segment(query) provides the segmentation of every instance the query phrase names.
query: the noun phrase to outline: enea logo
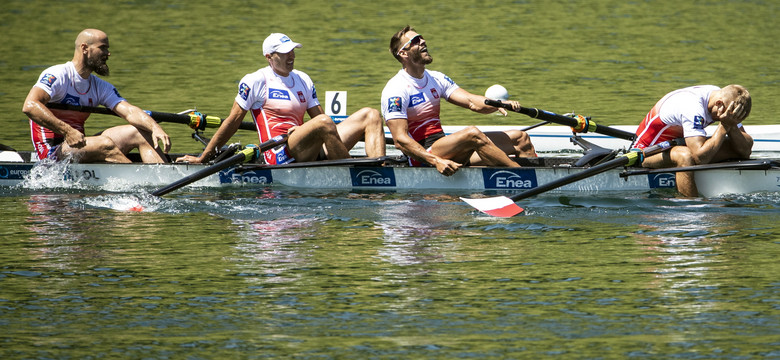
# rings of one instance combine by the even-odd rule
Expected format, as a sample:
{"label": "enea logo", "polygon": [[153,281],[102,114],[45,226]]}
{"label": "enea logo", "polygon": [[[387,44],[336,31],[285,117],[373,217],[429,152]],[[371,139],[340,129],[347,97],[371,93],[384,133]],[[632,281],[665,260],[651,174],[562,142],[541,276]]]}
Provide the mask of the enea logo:
{"label": "enea logo", "polygon": [[676,178],[674,173],[661,173],[659,174],[648,174],[648,180],[650,188],[676,188]]}
{"label": "enea logo", "polygon": [[350,171],[353,187],[395,187],[396,183],[393,168],[350,168]]}
{"label": "enea logo", "polygon": [[270,90],[269,88],[269,98],[271,99],[286,100],[291,100],[290,96],[288,92],[288,91],[280,89],[275,89],[271,88]]}
{"label": "enea logo", "polygon": [[64,104],[75,106],[81,106],[79,97],[68,94],[65,95],[65,96],[60,102]]}
{"label": "enea logo", "polygon": [[499,169],[483,168],[483,176],[485,189],[531,189],[537,187],[537,177],[534,169]]}
{"label": "enea logo", "polygon": [[413,107],[422,103],[425,101],[425,97],[423,93],[417,93],[419,94],[411,95],[410,98],[410,107]]}
{"label": "enea logo", "polygon": [[256,170],[240,172],[235,172],[233,168],[228,170],[219,172],[219,179],[221,184],[241,184],[245,183],[250,184],[268,184],[273,182],[272,178],[272,174],[270,170]]}

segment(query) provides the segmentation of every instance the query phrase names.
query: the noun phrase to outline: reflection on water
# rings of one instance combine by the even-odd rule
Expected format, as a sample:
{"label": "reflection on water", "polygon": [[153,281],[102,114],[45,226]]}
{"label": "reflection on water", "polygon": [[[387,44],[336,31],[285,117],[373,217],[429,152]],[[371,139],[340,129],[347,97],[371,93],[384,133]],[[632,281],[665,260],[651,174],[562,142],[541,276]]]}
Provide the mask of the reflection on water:
{"label": "reflection on water", "polygon": [[383,245],[378,254],[386,261],[399,266],[407,265],[422,264],[432,261],[440,261],[448,256],[448,247],[453,245],[451,241],[447,240],[446,235],[450,229],[442,228],[442,214],[435,216],[437,205],[433,202],[397,201],[384,206],[377,212],[382,216],[377,225],[383,232]]}
{"label": "reflection on water", "polygon": [[234,260],[238,265],[242,276],[248,276],[252,278],[263,277],[257,282],[288,282],[295,281],[297,277],[292,277],[294,273],[292,269],[305,267],[314,265],[310,251],[307,247],[301,246],[300,242],[309,239],[316,241],[316,231],[319,221],[309,217],[301,218],[291,217],[273,220],[248,221],[240,221],[242,241],[236,246],[237,256]]}
{"label": "reflection on water", "polygon": [[138,213],[112,210],[108,205],[126,195],[84,193],[2,194],[0,202],[10,215],[1,219],[0,286],[0,321],[10,329],[0,336],[3,357],[82,357],[120,352],[136,357],[194,356],[243,357],[257,352],[274,356],[449,358],[475,353],[483,357],[543,357],[551,355],[637,357],[740,357],[749,354],[772,355],[770,335],[778,330],[777,235],[777,209],[772,196],[713,200],[682,200],[635,194],[620,196],[542,196],[526,200],[531,213],[506,220],[481,216],[452,195],[406,193],[301,191],[271,187],[263,190],[235,189],[209,193],[183,192],[158,200],[156,211]]}

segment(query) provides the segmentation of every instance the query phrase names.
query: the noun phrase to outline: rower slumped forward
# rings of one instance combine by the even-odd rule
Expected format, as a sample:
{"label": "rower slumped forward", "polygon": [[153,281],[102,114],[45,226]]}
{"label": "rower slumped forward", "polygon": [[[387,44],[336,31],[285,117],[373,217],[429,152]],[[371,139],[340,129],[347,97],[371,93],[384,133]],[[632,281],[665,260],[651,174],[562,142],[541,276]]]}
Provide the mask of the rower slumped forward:
{"label": "rower slumped forward", "polygon": [[[664,141],[679,138],[685,138],[685,146],[675,146],[671,150],[645,158],[642,166],[652,168],[680,167],[713,163],[726,160],[739,160],[748,159],[752,153],[753,139],[744,129],[742,123],[750,113],[752,105],[751,95],[745,87],[733,84],[722,88],[711,85],[694,86],[672,91],[659,100],[646,116],[637,129],[634,147],[642,149]],[[692,172],[676,172],[676,185],[679,192],[685,197],[695,197],[699,195]],[[709,137],[704,128],[718,121],[717,130]]]}

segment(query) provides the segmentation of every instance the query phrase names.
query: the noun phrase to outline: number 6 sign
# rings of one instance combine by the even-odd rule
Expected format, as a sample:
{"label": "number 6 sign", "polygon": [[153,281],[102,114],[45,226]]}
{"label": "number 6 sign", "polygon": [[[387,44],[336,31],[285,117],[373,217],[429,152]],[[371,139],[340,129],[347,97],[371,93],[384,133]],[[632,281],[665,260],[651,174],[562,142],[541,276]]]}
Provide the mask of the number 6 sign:
{"label": "number 6 sign", "polygon": [[324,105],[325,109],[325,113],[333,119],[337,123],[347,118],[347,91],[326,91],[326,101]]}

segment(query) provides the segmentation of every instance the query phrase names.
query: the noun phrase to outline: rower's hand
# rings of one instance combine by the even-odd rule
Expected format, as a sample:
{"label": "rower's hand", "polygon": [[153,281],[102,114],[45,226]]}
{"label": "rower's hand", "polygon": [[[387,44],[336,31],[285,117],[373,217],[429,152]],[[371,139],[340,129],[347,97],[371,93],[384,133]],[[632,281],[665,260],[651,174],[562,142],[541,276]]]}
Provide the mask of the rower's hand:
{"label": "rower's hand", "polygon": [[[512,110],[516,111],[520,109],[521,108],[521,104],[517,101],[503,101],[504,104],[508,104],[512,106]],[[507,116],[508,112],[505,108],[501,107],[497,109],[503,116]]]}
{"label": "rower's hand", "polygon": [[202,159],[200,157],[196,157],[191,155],[185,155],[176,159],[175,162],[180,163],[185,163],[198,164],[202,163]]}
{"label": "rower's hand", "polygon": [[81,148],[86,146],[86,138],[84,134],[77,130],[72,129],[66,133],[64,137],[65,137],[64,141],[72,148]]}
{"label": "rower's hand", "polygon": [[744,107],[740,104],[736,104],[733,100],[728,106],[721,106],[717,111],[715,115],[716,120],[720,121],[723,126],[727,128],[731,128],[735,127],[744,120],[746,116],[746,112]]}
{"label": "rower's hand", "polygon": [[450,176],[454,174],[462,165],[462,164],[446,159],[439,158],[436,162],[435,166],[440,173],[446,176]]}
{"label": "rower's hand", "polygon": [[155,149],[161,148],[158,144],[162,144],[162,151],[167,154],[170,150],[171,146],[171,141],[169,136],[160,126],[156,126],[152,133],[153,144]]}

